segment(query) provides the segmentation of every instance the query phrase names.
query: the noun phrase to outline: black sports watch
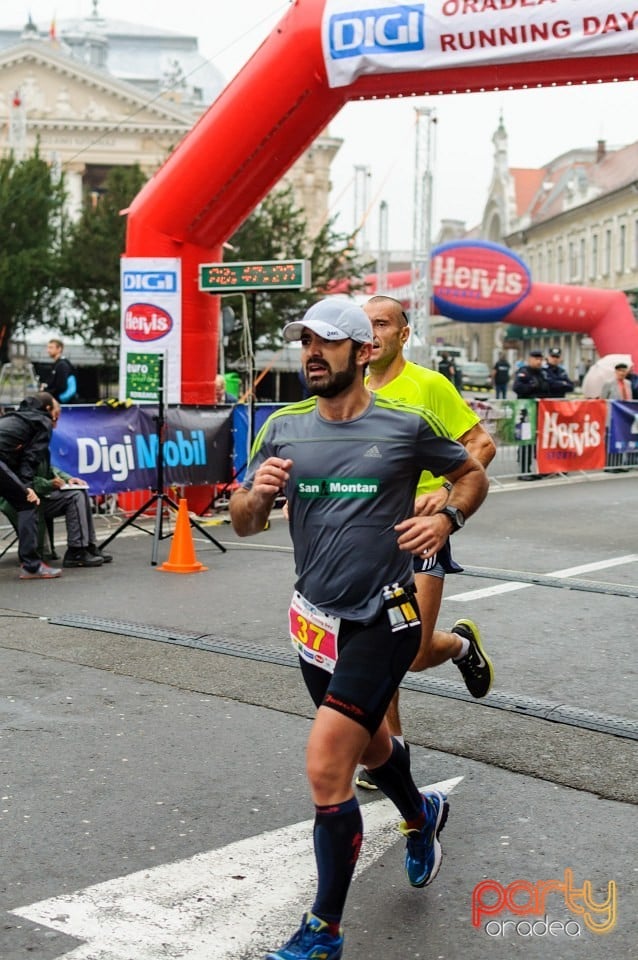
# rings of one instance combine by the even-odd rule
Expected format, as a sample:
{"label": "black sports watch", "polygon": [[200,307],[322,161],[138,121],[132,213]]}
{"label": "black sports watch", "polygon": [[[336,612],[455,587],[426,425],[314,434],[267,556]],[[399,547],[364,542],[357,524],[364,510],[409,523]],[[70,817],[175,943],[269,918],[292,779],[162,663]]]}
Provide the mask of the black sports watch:
{"label": "black sports watch", "polygon": [[446,516],[452,521],[453,527],[452,533],[461,529],[465,523],[465,517],[463,513],[459,508],[449,505],[447,505],[437,512],[447,515]]}

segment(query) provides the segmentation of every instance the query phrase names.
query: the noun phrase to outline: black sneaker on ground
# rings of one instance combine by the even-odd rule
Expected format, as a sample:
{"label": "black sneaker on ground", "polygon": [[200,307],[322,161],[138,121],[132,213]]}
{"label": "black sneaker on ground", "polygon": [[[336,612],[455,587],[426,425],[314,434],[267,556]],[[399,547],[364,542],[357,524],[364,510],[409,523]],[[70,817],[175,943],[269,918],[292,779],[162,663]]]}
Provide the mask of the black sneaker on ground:
{"label": "black sneaker on ground", "polygon": [[359,788],[372,791],[378,790],[378,788],[371,778],[369,773],[365,767],[360,767],[355,777],[355,783]]}
{"label": "black sneaker on ground", "polygon": [[99,567],[103,565],[104,561],[102,557],[92,555],[87,548],[69,548],[65,553],[62,564],[64,568],[91,567]]}
{"label": "black sneaker on ground", "polygon": [[96,556],[101,558],[104,563],[110,563],[113,559],[112,555],[103,553],[96,544],[89,544],[87,550],[92,556]]}
{"label": "black sneaker on ground", "polygon": [[475,623],[468,619],[459,619],[452,628],[451,632],[468,639],[470,644],[468,653],[463,658],[453,661],[461,672],[468,690],[474,698],[483,698],[489,691],[493,681],[493,664],[483,648],[479,630]]}

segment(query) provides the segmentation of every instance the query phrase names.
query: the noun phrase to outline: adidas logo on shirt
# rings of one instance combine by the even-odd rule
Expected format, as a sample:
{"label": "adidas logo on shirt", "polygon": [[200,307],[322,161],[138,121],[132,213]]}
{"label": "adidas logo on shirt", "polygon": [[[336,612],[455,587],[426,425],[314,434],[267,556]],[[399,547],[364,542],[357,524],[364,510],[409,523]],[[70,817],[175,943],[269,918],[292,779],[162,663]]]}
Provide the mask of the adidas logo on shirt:
{"label": "adidas logo on shirt", "polygon": [[378,445],[374,445],[365,452],[364,457],[369,458],[382,458],[382,455],[377,446]]}

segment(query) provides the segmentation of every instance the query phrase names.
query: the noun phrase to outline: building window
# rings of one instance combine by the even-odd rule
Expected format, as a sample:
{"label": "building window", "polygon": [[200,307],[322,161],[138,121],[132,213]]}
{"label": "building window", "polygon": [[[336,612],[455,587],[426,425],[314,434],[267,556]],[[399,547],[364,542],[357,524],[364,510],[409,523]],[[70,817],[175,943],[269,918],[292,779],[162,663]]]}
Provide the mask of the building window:
{"label": "building window", "polygon": [[634,269],[638,268],[638,219],[634,221],[633,254],[633,265],[632,263]]}
{"label": "building window", "polygon": [[584,281],[585,277],[586,263],[586,241],[584,237],[581,237],[579,244],[578,267],[578,279]]}
{"label": "building window", "polygon": [[561,284],[564,279],[564,251],[562,245],[559,245],[557,249],[556,268],[556,283]]}
{"label": "building window", "polygon": [[[598,234],[593,234],[591,240],[591,252],[590,275],[590,279],[595,279],[598,275],[598,247],[599,241]],[[638,241],[638,220],[637,222],[637,243]]]}
{"label": "building window", "polygon": [[567,280],[571,281],[576,279],[576,260],[575,245],[573,240],[570,240],[568,244],[568,273]]}
{"label": "building window", "polygon": [[621,224],[619,228],[619,239],[618,254],[617,273],[624,273],[626,269],[626,224]]}
{"label": "building window", "polygon": [[543,270],[543,251],[539,250],[537,257],[537,265],[538,281],[544,281]]}
{"label": "building window", "polygon": [[547,252],[547,257],[546,274],[547,282],[552,282],[553,268],[553,251],[550,247]]}
{"label": "building window", "polygon": [[610,228],[606,228],[604,236],[603,265],[603,276],[609,276],[612,264],[612,232]]}

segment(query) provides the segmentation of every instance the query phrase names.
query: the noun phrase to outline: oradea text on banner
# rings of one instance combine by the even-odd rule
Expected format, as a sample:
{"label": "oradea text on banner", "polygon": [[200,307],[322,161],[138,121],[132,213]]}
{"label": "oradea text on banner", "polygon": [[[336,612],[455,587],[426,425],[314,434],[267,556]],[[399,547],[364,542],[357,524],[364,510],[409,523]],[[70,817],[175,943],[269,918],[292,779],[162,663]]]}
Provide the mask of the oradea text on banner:
{"label": "oradea text on banner", "polygon": [[326,0],[322,23],[322,45],[328,81],[331,87],[347,86],[363,75],[493,65],[507,63],[633,53],[638,49],[638,12],[621,0],[590,0],[586,3],[575,3],[571,0],[554,0],[550,3],[519,0],[431,0],[426,3],[399,2],[395,0]]}

